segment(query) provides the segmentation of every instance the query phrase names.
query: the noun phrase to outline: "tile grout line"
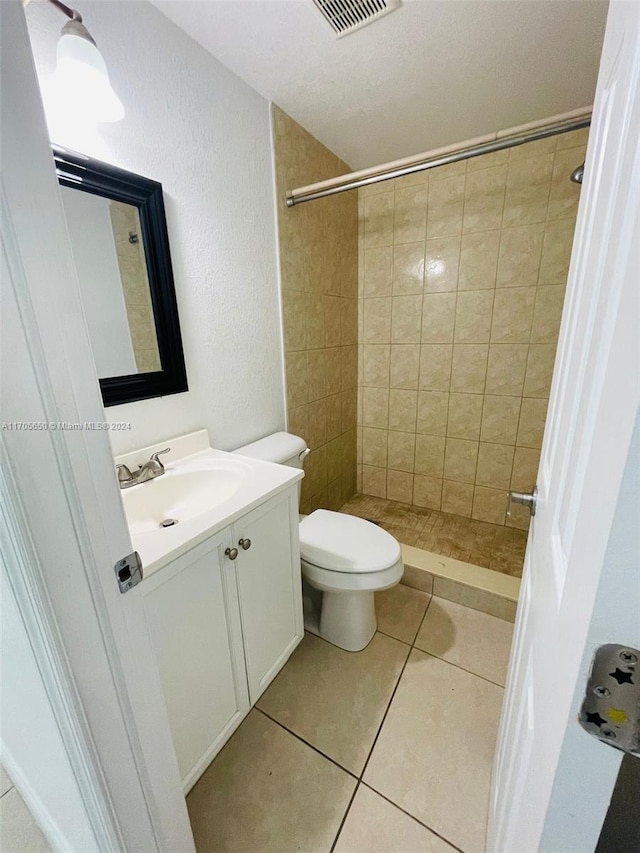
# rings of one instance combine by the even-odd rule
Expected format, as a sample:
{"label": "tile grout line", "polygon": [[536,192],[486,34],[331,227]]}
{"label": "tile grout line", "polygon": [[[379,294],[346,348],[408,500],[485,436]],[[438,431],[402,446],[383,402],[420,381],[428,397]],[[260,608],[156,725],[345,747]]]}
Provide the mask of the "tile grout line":
{"label": "tile grout line", "polygon": [[[367,757],[359,778],[362,780],[382,729],[386,720],[388,713],[401,681],[414,646],[413,642],[409,647],[408,653],[385,710]],[[430,607],[433,596],[432,594],[419,625],[417,634],[422,626]]]}
{"label": "tile grout line", "polygon": [[[462,197],[462,206],[459,239],[458,261],[454,301],[454,313],[451,343],[451,361],[449,373],[447,409],[447,417],[445,426],[444,445],[442,460],[442,473],[439,504],[437,510],[442,512],[442,498],[444,491],[444,486],[448,445],[451,440],[449,436],[449,425],[452,393],[461,393],[453,391],[453,364],[455,356],[456,340],[456,329],[461,289],[460,288],[460,275],[462,267],[462,251],[464,239],[464,213],[467,200],[466,189],[468,171],[466,162],[465,167]],[[473,510],[473,500],[475,496],[475,481],[472,496],[472,512]]]}
{"label": "tile grout line", "polygon": [[[389,712],[392,703],[400,684],[410,658],[412,651],[416,650],[426,654],[420,649],[416,649],[415,642],[425,621],[434,597],[431,591],[430,597],[412,643],[408,654],[380,724],[359,779],[356,792],[361,784],[380,796],[396,808],[455,849],[459,853],[464,853],[461,849],[410,813],[366,783],[363,778]],[[354,796],[349,804],[343,823],[345,822],[355,795],[354,791]],[[332,853],[342,828],[342,824],[331,849]]]}
{"label": "tile grout line", "polygon": [[329,853],[333,853],[349,813],[357,792],[362,781],[358,778],[357,782],[339,826],[337,832],[330,849]]}
{"label": "tile grout line", "polygon": [[339,836],[346,821],[356,794],[362,782],[362,778],[366,770],[370,758],[387,715],[387,713],[392,702],[407,664],[411,651],[410,645],[408,652],[388,703],[386,707],[372,744],[357,782],[356,787],[347,807],[346,811],[331,848],[330,853],[332,853],[338,841]]}
{"label": "tile grout line", "polygon": [[[428,611],[433,601],[433,599],[441,596],[436,596],[432,591],[430,599],[411,646],[411,651],[415,650],[446,663],[498,687],[504,691],[506,685],[502,685],[490,679],[451,661],[448,660],[432,652],[423,649],[415,645]],[[449,599],[441,599],[445,601]],[[455,604],[459,602],[451,602]],[[463,607],[467,605],[459,605]],[[484,611],[476,611],[480,613]],[[499,617],[491,617],[495,619]],[[490,616],[492,614],[485,614]]]}
{"label": "tile grout line", "polygon": [[417,646],[412,646],[412,651],[414,650],[433,658],[441,661],[453,667],[493,685],[498,687],[504,691],[504,686],[488,678],[439,656],[439,655],[427,651]]}
{"label": "tile grout line", "polygon": [[[334,850],[349,813],[357,792],[361,784],[363,784],[362,779],[367,767],[370,758],[386,718],[389,709],[399,685],[409,659],[413,646],[409,644],[404,643],[409,649],[401,670],[382,718],[361,772],[358,778],[357,784],[346,810],[332,845],[330,849],[330,853]],[[419,632],[431,602],[431,598],[430,598],[418,627]],[[389,635],[384,634],[384,635],[396,640]]]}
{"label": "tile grout line", "polygon": [[415,646],[415,643],[417,639],[425,619],[434,597],[433,589],[434,585],[433,579],[432,578],[431,587],[431,593],[425,593],[429,595],[429,599],[426,606],[422,617],[417,627],[412,641],[410,645],[412,651]]}
{"label": "tile grout line", "polygon": [[394,802],[390,798],[378,791],[369,784],[361,780],[360,784],[368,789],[396,808],[401,812],[427,830],[439,838],[459,853],[465,853],[461,849],[455,845],[448,839],[436,831],[419,819]]}
{"label": "tile grout line", "polygon": [[413,641],[411,644],[411,650],[415,649],[415,642],[421,630],[430,608],[433,601],[434,596],[433,589],[433,581],[429,600],[426,608],[422,618],[418,627]]}
{"label": "tile grout line", "polygon": [[378,628],[376,632],[388,638],[407,646],[411,647],[411,643],[405,640],[401,640],[386,632],[381,630]]}
{"label": "tile grout line", "polygon": [[255,709],[282,729],[310,748],[316,753],[344,772],[351,778],[356,780],[356,785],[351,796],[329,852],[333,852],[343,829],[360,786],[363,785],[380,796],[394,807],[461,853],[463,852],[444,837],[410,813],[371,786],[364,782],[363,778],[378,740],[413,650],[442,661],[484,681],[504,690],[503,686],[484,677],[463,668],[444,659],[418,648],[415,644],[428,613],[434,597],[433,592],[427,593],[430,597],[416,631],[412,642],[408,643],[379,630],[377,632],[408,647],[408,652],[387,705],[361,772],[358,776],[344,767],[282,723],[272,717],[265,711],[256,705]]}
{"label": "tile grout line", "polygon": [[359,777],[319,749],[282,723],[277,720],[265,711],[256,705],[254,708],[279,727],[292,736],[311,749],[323,758],[327,760],[339,769],[357,781],[359,781]]}
{"label": "tile grout line", "polygon": [[400,684],[412,652],[415,648],[415,642],[425,620],[433,598],[432,593],[419,624],[414,641],[410,646],[409,652],[403,666],[377,731],[357,784],[352,797],[349,803],[342,822],[330,851],[332,853],[341,833],[360,785],[365,786],[407,816],[415,821],[421,826],[448,844],[459,853],[463,853],[462,850],[397,804],[366,783],[363,778],[394,698]]}

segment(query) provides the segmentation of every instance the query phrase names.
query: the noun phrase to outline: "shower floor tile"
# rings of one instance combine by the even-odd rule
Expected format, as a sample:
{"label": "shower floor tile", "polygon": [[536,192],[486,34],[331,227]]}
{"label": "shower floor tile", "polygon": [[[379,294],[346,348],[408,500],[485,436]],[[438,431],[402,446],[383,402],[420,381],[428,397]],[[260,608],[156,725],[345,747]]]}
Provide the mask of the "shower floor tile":
{"label": "shower floor tile", "polygon": [[368,519],[377,523],[397,538],[402,544],[409,545],[516,577],[521,577],[527,538],[527,532],[516,528],[512,528],[370,496],[359,494],[349,500],[340,511]]}

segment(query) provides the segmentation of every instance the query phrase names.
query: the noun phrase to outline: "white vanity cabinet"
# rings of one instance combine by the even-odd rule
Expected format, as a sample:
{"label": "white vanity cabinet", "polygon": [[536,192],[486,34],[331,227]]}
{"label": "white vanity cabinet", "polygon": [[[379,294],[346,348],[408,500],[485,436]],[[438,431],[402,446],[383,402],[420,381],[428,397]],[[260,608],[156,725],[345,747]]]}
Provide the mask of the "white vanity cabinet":
{"label": "white vanity cabinet", "polygon": [[295,488],[285,500],[270,501],[251,512],[232,526],[234,545],[238,550],[236,567],[248,687],[251,704],[255,703],[281,668],[303,636],[303,625],[297,492]]}
{"label": "white vanity cabinet", "polygon": [[191,550],[151,576],[142,585],[147,620],[156,654],[174,745],[185,790],[192,786],[250,708],[245,671],[241,627],[234,566],[223,553],[229,545],[229,531],[224,531]]}
{"label": "white vanity cabinet", "polygon": [[269,499],[227,527],[152,574],[142,584],[146,615],[155,650],[184,791],[190,789],[289,657],[303,635],[300,559],[299,555],[297,486]]}

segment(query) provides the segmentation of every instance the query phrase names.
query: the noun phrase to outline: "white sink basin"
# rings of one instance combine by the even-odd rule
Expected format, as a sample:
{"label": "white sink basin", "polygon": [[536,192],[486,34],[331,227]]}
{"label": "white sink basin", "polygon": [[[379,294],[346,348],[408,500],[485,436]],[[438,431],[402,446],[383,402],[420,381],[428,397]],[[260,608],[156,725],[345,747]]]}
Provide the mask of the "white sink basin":
{"label": "white sink basin", "polygon": [[[154,479],[120,491],[133,547],[141,556],[145,578],[231,524],[272,495],[289,488],[303,477],[302,470],[274,464],[211,448],[205,429],[120,455],[114,462],[126,465],[134,471],[155,452],[170,446],[170,453],[162,458],[166,468],[165,473]],[[176,522],[165,527],[161,523],[169,520]]]}
{"label": "white sink basin", "polygon": [[209,461],[205,467],[189,470],[171,470],[156,478],[126,490],[122,493],[127,520],[132,534],[168,529],[173,525],[162,526],[162,522],[180,522],[198,517],[226,502],[236,494],[250,473],[250,468],[242,461]]}

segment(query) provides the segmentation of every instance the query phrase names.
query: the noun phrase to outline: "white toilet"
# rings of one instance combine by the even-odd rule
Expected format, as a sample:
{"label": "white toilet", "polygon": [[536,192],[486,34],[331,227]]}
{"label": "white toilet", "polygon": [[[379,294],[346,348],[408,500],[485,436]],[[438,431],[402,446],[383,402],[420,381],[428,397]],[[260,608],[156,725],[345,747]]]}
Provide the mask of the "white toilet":
{"label": "white toilet", "polygon": [[[342,513],[319,509],[300,519],[300,542],[305,620],[305,629],[348,651],[360,651],[366,647],[376,631],[374,593],[391,587],[398,583],[404,572],[400,545],[388,532],[366,520]],[[280,432],[235,450],[239,454],[302,469],[304,459],[310,451],[302,438],[285,432]]]}

